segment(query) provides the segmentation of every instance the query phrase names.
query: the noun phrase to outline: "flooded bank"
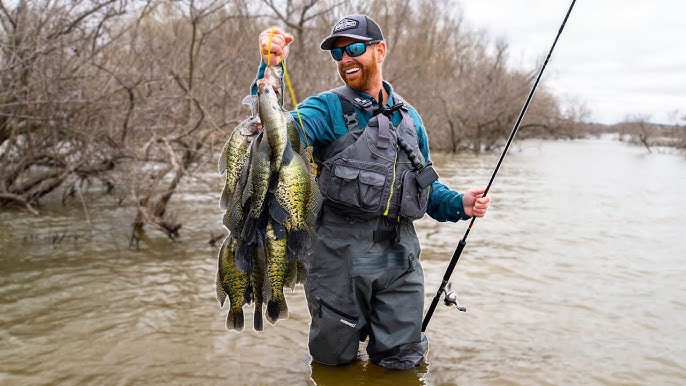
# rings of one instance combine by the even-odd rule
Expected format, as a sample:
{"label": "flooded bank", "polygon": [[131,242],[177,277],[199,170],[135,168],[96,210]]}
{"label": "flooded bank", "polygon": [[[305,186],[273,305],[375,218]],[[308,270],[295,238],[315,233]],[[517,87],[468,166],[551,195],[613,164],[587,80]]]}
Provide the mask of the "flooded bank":
{"label": "flooded bank", "polygon": [[[0,211],[0,343],[0,384],[152,384],[205,385],[302,384],[335,385],[580,384],[683,384],[686,380],[686,296],[685,271],[686,204],[681,196],[686,187],[686,160],[680,155],[655,154],[608,139],[567,142],[521,141],[513,147],[490,191],[494,203],[487,217],[476,221],[452,279],[466,314],[440,305],[427,329],[430,345],[428,364],[410,372],[391,372],[365,362],[334,368],[311,364],[307,349],[308,313],[301,285],[286,293],[291,317],[256,334],[249,327],[242,333],[228,332],[224,326],[227,309],[219,309],[214,290],[217,248],[207,241],[224,231],[217,205],[223,179],[212,174],[174,196],[182,229],[179,241],[171,244],[164,235],[149,228],[137,251],[128,247],[128,236],[135,211],[103,198],[87,205],[88,218],[80,204],[71,207],[47,206],[40,218],[13,209]],[[467,223],[439,223],[427,218],[418,221],[426,279],[426,306],[430,302]],[[486,184],[499,155],[432,155],[443,181],[459,190]],[[252,306],[246,306],[246,326],[251,326]]]}

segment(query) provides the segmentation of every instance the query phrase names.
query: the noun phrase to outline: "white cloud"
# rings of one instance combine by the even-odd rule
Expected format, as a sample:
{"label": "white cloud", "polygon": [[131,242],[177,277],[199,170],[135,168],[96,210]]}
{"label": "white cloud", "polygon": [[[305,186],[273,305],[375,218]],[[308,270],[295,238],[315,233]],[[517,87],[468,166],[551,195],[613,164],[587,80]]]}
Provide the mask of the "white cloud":
{"label": "white cloud", "polygon": [[[671,123],[671,113],[676,109],[686,116],[686,52],[680,43],[686,30],[681,19],[686,12],[686,3],[677,0],[633,1],[606,0],[602,1],[577,1],[544,74],[544,83],[563,100],[576,99],[583,101],[592,112],[592,120],[605,123],[615,123],[631,115],[646,115],[656,122]],[[503,37],[509,42],[511,65],[527,69],[537,68],[549,49],[571,2],[564,0],[461,0],[464,20],[473,28],[484,28],[492,39]]]}

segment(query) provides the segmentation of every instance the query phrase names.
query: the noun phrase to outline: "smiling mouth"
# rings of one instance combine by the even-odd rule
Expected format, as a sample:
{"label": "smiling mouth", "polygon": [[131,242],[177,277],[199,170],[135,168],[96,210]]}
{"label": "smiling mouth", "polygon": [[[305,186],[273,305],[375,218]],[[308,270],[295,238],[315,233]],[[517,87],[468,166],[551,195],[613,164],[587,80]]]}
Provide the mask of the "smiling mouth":
{"label": "smiling mouth", "polygon": [[360,71],[360,68],[358,67],[353,67],[355,68],[346,69],[345,72],[346,75],[350,75],[356,73]]}

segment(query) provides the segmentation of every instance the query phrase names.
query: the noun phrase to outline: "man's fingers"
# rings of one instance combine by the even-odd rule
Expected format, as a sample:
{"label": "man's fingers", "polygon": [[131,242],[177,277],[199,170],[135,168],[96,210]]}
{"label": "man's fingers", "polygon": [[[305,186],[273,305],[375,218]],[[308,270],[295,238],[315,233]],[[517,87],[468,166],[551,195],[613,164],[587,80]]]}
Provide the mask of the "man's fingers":
{"label": "man's fingers", "polygon": [[284,40],[285,44],[290,44],[294,39],[293,35],[286,33],[284,33]]}

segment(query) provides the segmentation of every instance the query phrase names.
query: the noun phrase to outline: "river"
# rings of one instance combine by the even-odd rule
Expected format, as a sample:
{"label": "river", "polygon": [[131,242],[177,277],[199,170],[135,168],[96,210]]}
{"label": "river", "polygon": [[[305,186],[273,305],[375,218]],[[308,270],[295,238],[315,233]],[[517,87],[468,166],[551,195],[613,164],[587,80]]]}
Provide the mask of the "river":
{"label": "river", "polygon": [[[274,325],[266,323],[264,333],[252,332],[252,306],[245,306],[247,330],[239,334],[225,330],[226,309],[219,309],[214,290],[217,247],[207,243],[211,236],[223,233],[217,206],[222,177],[209,173],[174,196],[177,217],[184,223],[179,241],[172,243],[150,227],[138,250],[129,248],[127,237],[134,210],[117,206],[111,199],[96,199],[84,208],[78,200],[65,207],[56,203],[40,208],[44,215],[38,218],[17,210],[3,210],[0,215],[0,384],[7,385],[259,385],[529,385],[533,384],[664,385],[686,384],[686,202],[686,160],[681,154],[653,153],[606,138],[574,141],[515,141],[490,191],[493,203],[487,217],[476,221],[451,281],[467,313],[439,305],[427,329],[430,345],[427,364],[409,371],[388,371],[363,361],[340,368],[311,364],[307,349],[308,314],[302,286],[286,292],[291,317]],[[456,245],[468,223],[438,223],[426,217],[416,223],[423,247],[427,307],[434,295]],[[432,155],[443,182],[459,190],[486,184],[499,155]]]}

